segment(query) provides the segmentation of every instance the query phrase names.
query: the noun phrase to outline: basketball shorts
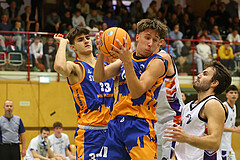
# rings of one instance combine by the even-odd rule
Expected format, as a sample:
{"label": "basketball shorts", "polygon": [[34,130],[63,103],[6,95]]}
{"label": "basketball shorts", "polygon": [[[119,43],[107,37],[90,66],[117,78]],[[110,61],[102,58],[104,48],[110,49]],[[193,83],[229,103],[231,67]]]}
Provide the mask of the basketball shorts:
{"label": "basketball shorts", "polygon": [[235,152],[232,150],[232,148],[229,150],[220,150],[217,152],[221,154],[220,155],[218,159],[219,160],[236,160]]}
{"label": "basketball shorts", "polygon": [[172,120],[168,121],[166,123],[162,124],[160,122],[156,122],[155,125],[155,130],[156,130],[158,146],[157,147],[157,154],[158,160],[166,159],[170,159],[172,155],[173,151],[174,153],[175,142],[170,141],[166,141],[166,138],[162,136],[166,133],[163,131],[165,131],[167,126],[174,126],[172,125],[177,124]]}
{"label": "basketball shorts", "polygon": [[204,160],[217,160],[217,151],[212,151],[204,150]]}
{"label": "basketball shorts", "polygon": [[89,129],[82,129],[78,127],[77,128],[75,134],[76,153],[76,160],[97,160],[98,154],[100,152],[103,145],[107,137],[107,134],[108,130],[106,129],[93,130]]}
{"label": "basketball shorts", "polygon": [[152,121],[135,117],[127,116],[118,116],[114,119],[108,123],[108,136],[103,146],[102,151],[106,151],[101,155],[105,155],[98,159],[100,160],[153,160],[157,160],[157,140],[154,128],[154,124]]}

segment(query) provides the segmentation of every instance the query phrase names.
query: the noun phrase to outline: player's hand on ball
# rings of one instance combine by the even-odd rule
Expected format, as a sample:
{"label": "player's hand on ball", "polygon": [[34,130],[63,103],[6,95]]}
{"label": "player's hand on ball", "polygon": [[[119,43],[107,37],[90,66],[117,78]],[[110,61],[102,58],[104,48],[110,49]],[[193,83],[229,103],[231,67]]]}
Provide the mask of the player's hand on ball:
{"label": "player's hand on ball", "polygon": [[117,48],[115,45],[111,44],[111,45],[115,50],[116,51],[112,50],[110,52],[115,54],[119,57],[121,61],[127,63],[132,61],[131,58],[132,54],[132,50],[128,48],[128,44],[126,39],[127,38],[123,37],[124,43],[125,41],[125,46],[123,46],[123,44],[117,39],[116,41],[120,47],[121,48]]}
{"label": "player's hand on ball", "polygon": [[54,38],[59,44],[61,40],[62,41],[67,41],[68,44],[69,42],[69,40],[64,38],[64,35],[62,34],[54,34]]}

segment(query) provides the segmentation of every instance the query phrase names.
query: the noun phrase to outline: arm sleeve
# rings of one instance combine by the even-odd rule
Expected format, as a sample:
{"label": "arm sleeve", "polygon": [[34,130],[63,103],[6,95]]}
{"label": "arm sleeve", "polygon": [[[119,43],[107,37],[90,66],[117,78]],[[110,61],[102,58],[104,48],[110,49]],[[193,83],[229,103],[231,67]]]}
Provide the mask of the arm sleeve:
{"label": "arm sleeve", "polygon": [[19,135],[20,133],[24,133],[25,131],[25,129],[22,121],[20,117],[19,131]]}

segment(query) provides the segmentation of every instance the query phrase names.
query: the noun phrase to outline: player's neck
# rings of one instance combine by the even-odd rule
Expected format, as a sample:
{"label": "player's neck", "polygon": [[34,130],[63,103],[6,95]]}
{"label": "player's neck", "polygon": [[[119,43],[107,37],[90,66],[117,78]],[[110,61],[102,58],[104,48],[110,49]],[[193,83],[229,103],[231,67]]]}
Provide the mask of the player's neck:
{"label": "player's neck", "polygon": [[61,136],[61,134],[54,134],[56,138],[60,138]]}
{"label": "player's neck", "polygon": [[235,101],[231,101],[228,99],[227,98],[227,102],[230,106],[232,109],[234,107]]}
{"label": "player's neck", "polygon": [[87,55],[83,54],[79,55],[78,59],[79,57],[79,59],[88,63],[89,63],[89,64],[94,66],[96,62],[96,58],[91,54],[93,53],[89,54],[85,54]]}
{"label": "player's neck", "polygon": [[209,97],[207,96],[215,95],[213,91],[212,93],[209,89],[208,91],[202,92],[198,92],[198,96],[197,103],[201,102],[204,98]]}

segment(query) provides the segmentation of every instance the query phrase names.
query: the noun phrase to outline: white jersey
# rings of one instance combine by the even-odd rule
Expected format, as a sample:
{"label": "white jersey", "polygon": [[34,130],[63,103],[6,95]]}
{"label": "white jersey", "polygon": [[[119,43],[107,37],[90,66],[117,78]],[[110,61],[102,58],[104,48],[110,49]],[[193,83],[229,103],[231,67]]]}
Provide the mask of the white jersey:
{"label": "white jersey", "polygon": [[[175,73],[174,75],[170,77],[166,76],[166,77],[159,92],[159,95],[157,101],[158,101],[158,105],[156,111],[158,122],[159,123],[163,124],[169,121],[174,119],[175,116],[180,115],[181,115],[181,110],[184,105],[183,100],[182,102],[182,97],[179,83],[177,69],[175,64],[172,59],[173,66],[174,64]],[[166,51],[162,51],[159,53],[164,52]]]}
{"label": "white jersey", "polygon": [[48,139],[50,140],[52,145],[51,147],[52,151],[56,154],[60,154],[65,156],[66,157],[65,149],[69,147],[70,145],[69,138],[67,134],[61,133],[61,137],[59,138],[56,137],[55,134],[50,135]]}
{"label": "white jersey", "polygon": [[[30,143],[26,152],[26,157],[25,155],[24,160],[29,160],[34,158],[31,151],[33,151],[31,150],[37,151],[38,154],[44,157],[46,157],[47,153],[47,145],[44,139],[43,140],[39,134],[38,136],[32,139]],[[51,144],[49,140],[49,144],[51,147]]]}
{"label": "white jersey", "polygon": [[[235,127],[236,115],[236,106],[235,104],[233,108],[226,102],[222,103],[227,107],[228,112],[228,116],[224,126],[229,128],[233,128]],[[222,150],[231,150],[232,147],[231,146],[232,132],[223,132],[220,148]]]}
{"label": "white jersey", "polygon": [[[206,120],[202,119],[199,114],[201,110],[208,101],[212,99],[215,99],[221,102],[217,97],[213,96],[208,96],[200,102],[198,104],[194,104],[194,101],[192,101],[187,104],[183,107],[182,114],[181,119],[182,117],[182,127],[186,133],[186,134],[199,137],[205,136],[205,129],[207,125],[207,124]],[[198,148],[191,145],[187,143],[181,143],[177,142],[175,148],[175,153],[178,160],[203,160],[204,158],[204,150]]]}

